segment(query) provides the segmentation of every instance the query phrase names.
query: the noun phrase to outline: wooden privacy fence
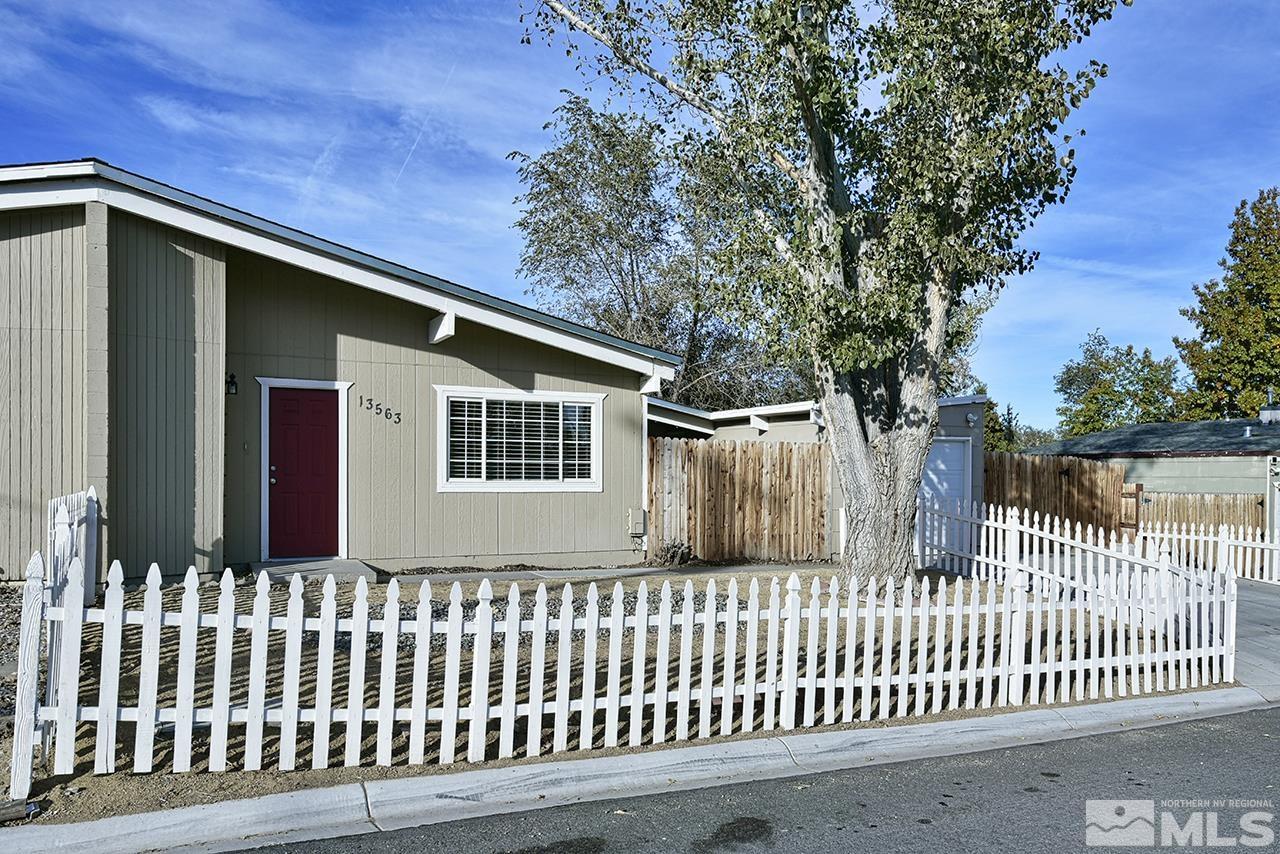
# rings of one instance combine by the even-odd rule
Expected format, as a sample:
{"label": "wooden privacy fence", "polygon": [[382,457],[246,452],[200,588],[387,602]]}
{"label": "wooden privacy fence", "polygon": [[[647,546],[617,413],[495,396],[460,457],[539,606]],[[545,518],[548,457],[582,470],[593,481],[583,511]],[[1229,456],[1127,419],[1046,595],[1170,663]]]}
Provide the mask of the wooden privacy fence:
{"label": "wooden privacy fence", "polygon": [[1138,523],[1150,527],[1160,525],[1191,525],[1215,528],[1221,524],[1252,530],[1266,528],[1264,494],[1244,493],[1216,494],[1192,493],[1175,493],[1142,491]]}
{"label": "wooden privacy fence", "polygon": [[830,486],[830,464],[827,446],[815,443],[777,443],[679,439],[652,437],[649,449],[648,557],[655,558],[672,546],[687,546],[694,556],[705,560],[740,559],[792,561],[828,558],[828,510]]}
{"label": "wooden privacy fence", "polygon": [[1123,523],[1122,493],[1124,489],[1125,467],[1121,464],[1063,456],[986,452],[983,504],[1032,508],[1047,516],[1054,516],[1109,530],[1121,528]]}
{"label": "wooden privacy fence", "polygon": [[[24,586],[10,796],[20,800],[30,793],[37,728],[53,728],[52,773],[73,774],[79,757],[97,773],[153,771],[159,761],[176,772],[280,768],[469,762],[803,727],[968,709],[1076,701],[1195,687],[1233,679],[1235,582],[1227,575],[1146,567],[1113,553],[1063,574],[1046,572],[1014,551],[984,558],[1005,578],[907,581],[903,588],[855,578],[848,586],[814,579],[806,592],[797,576],[747,587],[685,584],[678,596],[666,582],[654,596],[643,582],[630,594],[618,582],[605,602],[594,583],[582,595],[566,584],[557,595],[540,584],[531,600],[513,583],[497,602],[487,579],[469,602],[456,582],[441,602],[426,580],[405,596],[394,579],[375,603],[363,578],[341,604],[332,576],[316,602],[296,574],[286,590],[271,586],[264,572],[252,587],[238,586],[228,570],[217,587],[199,584],[193,567],[180,587],[162,591],[159,567],[151,566],[145,592],[126,594],[120,563],[111,565],[103,607],[85,607],[73,596],[60,607],[44,607],[42,558],[33,556]],[[56,706],[40,702],[37,667],[41,623],[47,619],[62,627]],[[70,582],[82,580],[83,566],[72,560]]]}

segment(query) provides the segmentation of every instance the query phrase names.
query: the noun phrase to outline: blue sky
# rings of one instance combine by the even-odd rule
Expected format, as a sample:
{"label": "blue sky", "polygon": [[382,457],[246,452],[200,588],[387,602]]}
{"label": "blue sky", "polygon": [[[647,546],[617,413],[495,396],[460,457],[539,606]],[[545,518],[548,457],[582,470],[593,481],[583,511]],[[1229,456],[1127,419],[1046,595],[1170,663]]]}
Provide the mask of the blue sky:
{"label": "blue sky", "polygon": [[[519,189],[509,151],[539,152],[547,142],[542,127],[566,88],[581,89],[581,81],[564,54],[539,43],[523,47],[516,2],[345,3],[258,0],[10,3],[0,2],[0,163],[63,159],[89,155],[424,270],[514,299],[525,299],[516,271],[520,244],[512,201]],[[1113,340],[1172,353],[1171,336],[1187,332],[1177,308],[1190,302],[1190,285],[1215,275],[1234,205],[1280,180],[1280,7],[1270,0],[1138,0],[1101,29],[1084,52],[1107,62],[1112,71],[1074,121],[1089,131],[1078,147],[1079,178],[1067,203],[1049,212],[1025,240],[1043,254],[1036,270],[1011,284],[988,317],[976,358],[977,371],[1001,402],[1012,402],[1028,423],[1046,427],[1056,422],[1053,375],[1091,329],[1098,327]]]}

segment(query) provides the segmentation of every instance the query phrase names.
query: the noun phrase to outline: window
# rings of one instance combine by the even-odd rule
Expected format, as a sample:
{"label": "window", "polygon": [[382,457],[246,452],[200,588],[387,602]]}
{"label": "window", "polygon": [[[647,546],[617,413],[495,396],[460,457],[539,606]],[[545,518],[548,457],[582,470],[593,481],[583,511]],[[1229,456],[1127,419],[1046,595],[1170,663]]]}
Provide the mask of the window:
{"label": "window", "polygon": [[441,415],[440,434],[444,438],[438,486],[441,491],[600,491],[600,411],[604,395],[566,394],[438,387]]}

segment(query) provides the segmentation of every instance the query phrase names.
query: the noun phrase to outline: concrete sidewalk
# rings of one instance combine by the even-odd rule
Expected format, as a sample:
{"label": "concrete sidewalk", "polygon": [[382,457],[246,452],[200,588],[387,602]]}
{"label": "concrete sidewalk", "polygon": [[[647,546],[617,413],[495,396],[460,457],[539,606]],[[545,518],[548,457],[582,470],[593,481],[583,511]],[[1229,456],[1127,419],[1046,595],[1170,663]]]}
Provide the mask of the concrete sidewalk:
{"label": "concrete sidewalk", "polygon": [[1253,689],[1272,702],[1280,702],[1280,585],[1240,579],[1237,583],[1237,609],[1236,680]]}
{"label": "concrete sidewalk", "polygon": [[161,850],[218,851],[375,832],[616,797],[685,790],[938,756],[955,755],[1159,725],[1276,706],[1252,688],[1229,688],[1059,708],[1052,707],[950,721],[821,732],[775,734],[727,742],[652,750],[619,756],[532,763],[411,778],[378,780],[66,825],[31,825],[0,831],[0,841],[20,850],[122,852]]}

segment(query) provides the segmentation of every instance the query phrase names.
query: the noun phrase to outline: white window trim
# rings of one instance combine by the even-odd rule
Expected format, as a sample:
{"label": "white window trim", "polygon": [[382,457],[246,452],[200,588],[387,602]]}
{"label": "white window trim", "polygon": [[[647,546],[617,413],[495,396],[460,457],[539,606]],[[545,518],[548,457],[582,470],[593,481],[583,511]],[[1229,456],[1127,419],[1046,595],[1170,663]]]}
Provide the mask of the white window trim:
{"label": "white window trim", "polygon": [[[587,393],[563,391],[532,391],[512,389],[442,385],[432,385],[436,392],[437,429],[436,444],[437,472],[437,492],[482,493],[603,492],[603,403],[607,393]],[[453,397],[469,397],[493,400],[538,401],[592,405],[592,432],[591,463],[593,476],[592,480],[554,481],[455,481],[448,478],[448,400]]]}
{"label": "white window trim", "polygon": [[[349,382],[267,377],[255,377],[261,388],[260,441],[261,494],[260,551],[262,561],[329,559],[344,559],[348,557],[348,392],[353,383]],[[330,556],[280,556],[270,555],[269,507],[270,497],[269,471],[270,465],[270,392],[272,388],[312,389],[338,391],[338,554]]]}

